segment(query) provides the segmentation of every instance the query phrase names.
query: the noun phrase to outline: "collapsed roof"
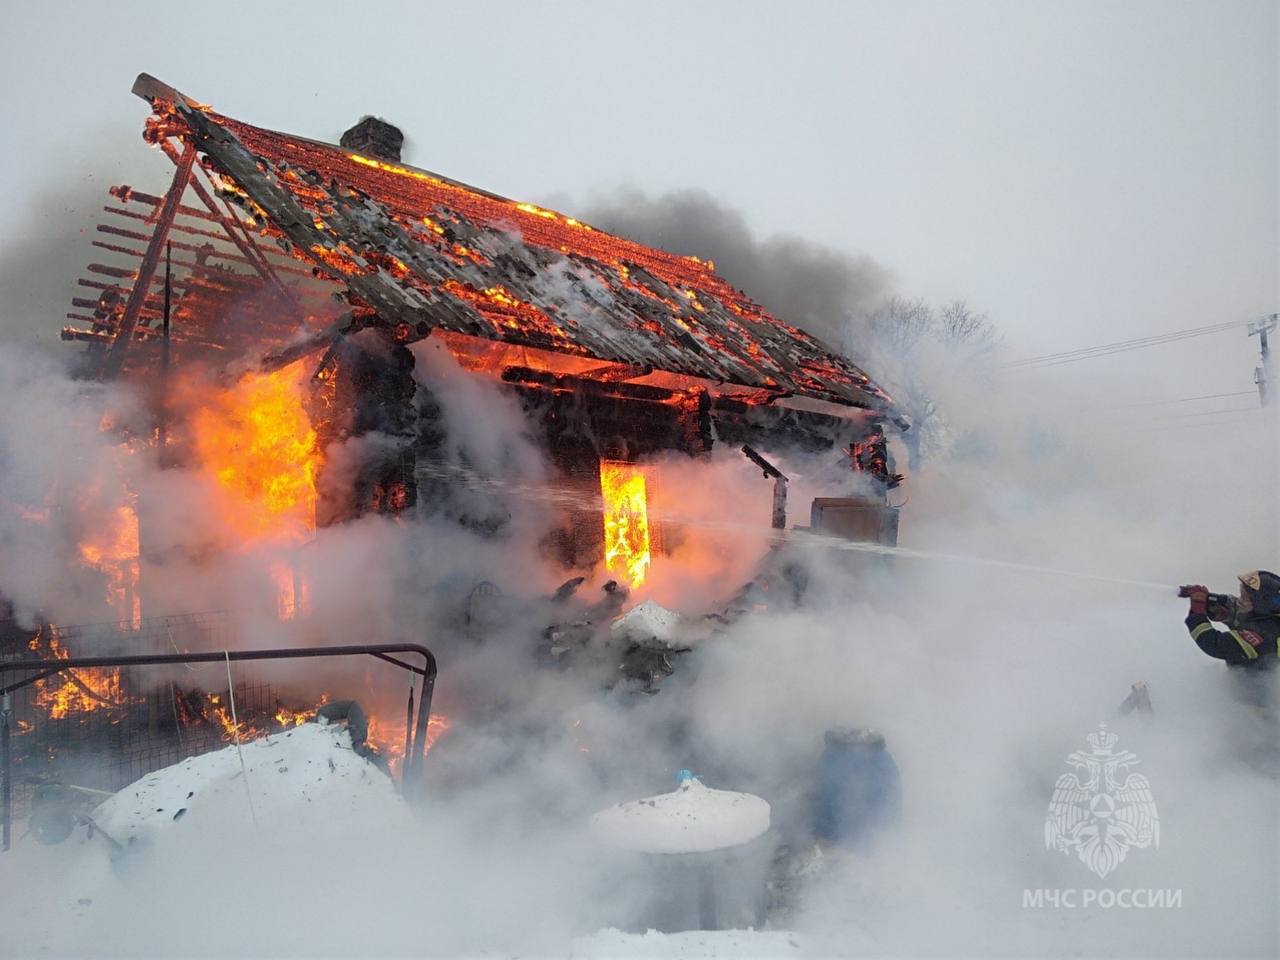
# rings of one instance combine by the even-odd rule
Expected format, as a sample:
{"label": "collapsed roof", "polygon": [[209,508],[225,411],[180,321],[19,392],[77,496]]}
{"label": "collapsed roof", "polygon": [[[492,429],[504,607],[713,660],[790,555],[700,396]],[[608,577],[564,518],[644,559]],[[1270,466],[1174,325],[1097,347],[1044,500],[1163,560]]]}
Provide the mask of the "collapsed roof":
{"label": "collapsed roof", "polygon": [[[154,225],[150,235],[107,226],[98,229],[148,243],[145,252],[97,242],[100,247],[142,258],[141,266],[124,269],[91,265],[90,270],[132,284],[80,281],[104,291],[97,302],[75,301],[94,308],[92,330],[64,330],[69,339],[90,340],[101,375],[118,374],[133,344],[157,340],[159,251],[177,214],[214,221],[222,231],[181,228],[204,244],[174,243],[198,255],[182,292],[226,309],[253,283],[267,298],[255,317],[259,351],[268,364],[293,361],[364,325],[383,325],[402,343],[442,333],[587,360],[577,370],[599,369],[605,379],[641,381],[660,373],[707,382],[763,404],[790,397],[889,414],[892,402],[859,368],[804,332],[774,317],[718,276],[710,262],[641,245],[532,204],[516,202],[423,170],[307,139],[262,129],[216,113],[144,73],[133,89],[154,107],[144,136],[164,149],[179,168],[167,197],[151,197],[123,187],[112,191],[122,203],[150,203],[149,214],[122,213]],[[239,253],[220,257],[251,266],[256,276],[231,269],[200,269],[214,239],[233,241]],[[206,323],[205,329],[184,328],[182,335],[205,347],[227,349],[236,345]],[[339,318],[318,308],[317,284],[336,290],[350,309]],[[196,190],[205,210],[180,203],[188,185]],[[197,169],[207,177],[226,214],[194,177]],[[228,199],[241,213],[228,223]]]}

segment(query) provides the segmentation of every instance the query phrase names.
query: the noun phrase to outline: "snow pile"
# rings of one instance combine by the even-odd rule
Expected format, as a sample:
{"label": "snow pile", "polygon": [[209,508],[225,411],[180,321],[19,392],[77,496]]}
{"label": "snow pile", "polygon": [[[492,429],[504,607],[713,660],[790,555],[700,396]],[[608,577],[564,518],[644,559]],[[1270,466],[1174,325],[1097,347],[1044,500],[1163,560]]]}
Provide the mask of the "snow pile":
{"label": "snow pile", "polygon": [[107,835],[122,845],[160,841],[172,833],[216,825],[257,824],[306,830],[322,823],[328,832],[348,821],[354,825],[372,816],[387,824],[409,823],[409,812],[390,779],[365,759],[353,753],[346,728],[311,723],[243,744],[244,771],[235,745],[186,760],[143,777],[100,805],[92,818]]}
{"label": "snow pile", "polygon": [[681,632],[682,620],[680,614],[663,607],[652,600],[646,600],[636,606],[613,622],[611,632],[615,639],[642,642],[656,640],[668,646],[675,646],[677,638]]}
{"label": "snow pile", "polygon": [[618,848],[637,852],[671,854],[706,852],[743,845],[765,833],[770,826],[770,806],[765,800],[749,794],[708,788],[696,779],[687,779],[672,793],[618,804],[593,815],[590,826],[592,835],[602,842]]}
{"label": "snow pile", "polygon": [[312,897],[297,898],[292,891],[331,884],[333,864],[342,864],[344,883],[385,895],[378,885],[381,857],[399,849],[420,830],[392,781],[368,760],[354,753],[345,727],[308,724],[242,744],[244,768],[234,744],[150,773],[103,802],[90,815],[109,840],[81,828],[62,844],[48,847],[20,834],[3,865],[6,877],[44,877],[40,883],[10,883],[0,901],[0,956],[124,956],[320,954],[323,943],[338,941],[350,924],[341,910],[317,917]]}

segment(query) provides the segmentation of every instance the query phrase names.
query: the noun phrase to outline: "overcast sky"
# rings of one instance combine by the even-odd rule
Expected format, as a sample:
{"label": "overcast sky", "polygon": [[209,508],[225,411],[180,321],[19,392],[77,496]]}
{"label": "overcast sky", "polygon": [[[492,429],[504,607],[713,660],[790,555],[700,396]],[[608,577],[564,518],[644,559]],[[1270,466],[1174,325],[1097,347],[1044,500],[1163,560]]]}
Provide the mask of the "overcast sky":
{"label": "overcast sky", "polygon": [[[1271,313],[1277,307],[1277,7],[1274,2],[1162,2],[494,3],[67,3],[9,0],[0,51],[5,90],[0,119],[11,146],[0,160],[9,195],[1,213],[7,299],[24,313],[5,322],[61,324],[79,265],[88,262],[97,197],[114,181],[162,191],[171,167],[138,137],[148,107],[128,90],[142,70],[239,119],[332,142],[363,112],[382,114],[407,131],[407,161],[509,196],[586,207],[592,195],[629,185],[651,193],[699,186],[742,213],[760,236],[787,231],[850,253],[866,252],[894,272],[899,291],[938,300],[961,296],[992,316],[1015,355],[1034,355]],[[1178,377],[1159,396],[1191,392],[1249,388],[1256,347],[1241,331],[1093,362]],[[16,236],[34,238],[19,255]]]}

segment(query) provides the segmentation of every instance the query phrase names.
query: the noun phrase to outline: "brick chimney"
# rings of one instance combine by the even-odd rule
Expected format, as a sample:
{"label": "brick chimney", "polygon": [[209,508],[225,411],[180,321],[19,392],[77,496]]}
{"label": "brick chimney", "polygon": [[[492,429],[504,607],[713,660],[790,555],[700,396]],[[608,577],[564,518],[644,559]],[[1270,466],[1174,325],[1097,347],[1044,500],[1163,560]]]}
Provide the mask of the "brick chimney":
{"label": "brick chimney", "polygon": [[339,141],[341,146],[378,159],[396,162],[400,161],[404,136],[399,128],[381,119],[371,116],[366,116],[344,133]]}

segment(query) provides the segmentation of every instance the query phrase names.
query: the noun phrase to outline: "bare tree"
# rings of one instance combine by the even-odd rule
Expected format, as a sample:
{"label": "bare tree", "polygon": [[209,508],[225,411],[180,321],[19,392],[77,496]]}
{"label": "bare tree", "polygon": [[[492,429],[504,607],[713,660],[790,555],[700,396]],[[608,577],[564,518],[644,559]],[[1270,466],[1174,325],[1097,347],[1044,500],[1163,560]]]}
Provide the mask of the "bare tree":
{"label": "bare tree", "polygon": [[973,362],[991,351],[999,341],[997,333],[987,314],[976,312],[961,298],[936,308],[920,298],[908,299],[894,297],[871,312],[851,316],[846,345],[850,354],[862,360],[874,374],[887,381],[898,406],[914,424],[904,437],[912,468],[948,444],[949,430],[944,411],[940,410],[935,394],[941,379],[978,376],[983,364]]}
{"label": "bare tree", "polygon": [[937,327],[937,318],[933,309],[922,299],[906,299],[895,297],[885,302],[882,306],[865,316],[862,324],[874,343],[879,347],[898,353],[912,349]]}
{"label": "bare tree", "polygon": [[953,346],[966,346],[972,349],[984,350],[989,349],[995,345],[997,338],[994,327],[986,314],[974,312],[963,299],[957,299],[946,304],[939,310],[937,320],[938,332],[943,343]]}

